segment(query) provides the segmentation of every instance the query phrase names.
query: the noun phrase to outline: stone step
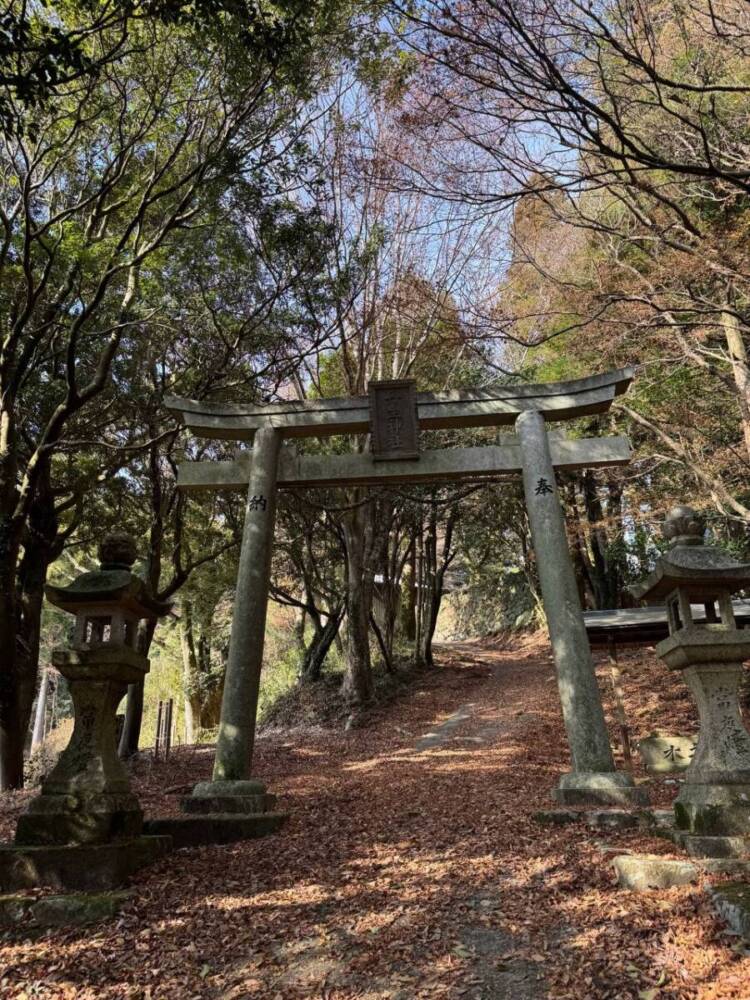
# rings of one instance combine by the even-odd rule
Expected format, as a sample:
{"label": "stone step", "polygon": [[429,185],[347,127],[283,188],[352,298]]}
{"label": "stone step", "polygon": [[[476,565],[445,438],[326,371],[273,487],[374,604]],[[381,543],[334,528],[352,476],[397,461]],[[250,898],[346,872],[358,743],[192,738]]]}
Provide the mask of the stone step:
{"label": "stone step", "polygon": [[750,876],[750,861],[727,858],[693,858],[689,860],[675,860],[653,855],[631,854],[620,854],[612,859],[618,878],[618,884],[625,888],[643,890],[684,885],[710,874],[727,874],[739,878]]}
{"label": "stone step", "polygon": [[547,825],[562,825],[575,822],[584,822],[593,828],[612,830],[623,830],[637,828],[660,830],[670,829],[674,822],[673,810],[661,810],[655,809],[639,810],[611,808],[613,809],[567,809],[547,810],[536,812],[533,817],[537,822]]}
{"label": "stone step", "polygon": [[704,836],[684,833],[680,831],[676,831],[675,839],[685,850],[691,858],[703,858],[750,859],[750,837],[734,836]]}
{"label": "stone step", "polygon": [[750,860],[731,858],[693,858],[692,861],[703,871],[710,874],[726,874],[738,877],[746,878],[750,877]]}
{"label": "stone step", "polygon": [[225,844],[265,836],[276,832],[288,818],[286,813],[258,813],[250,814],[228,813],[214,813],[151,819],[144,822],[144,829],[151,834],[165,834],[171,836],[175,848],[192,847],[213,844]]}
{"label": "stone step", "polygon": [[116,888],[124,884],[132,874],[166,854],[172,849],[172,839],[161,831],[153,831],[154,835],[102,844],[70,845],[0,845],[0,891],[5,892],[44,886],[60,890],[102,891]]}
{"label": "stone step", "polygon": [[698,865],[688,861],[674,860],[652,855],[629,855],[618,855],[612,860],[617,876],[618,884],[624,888],[640,891],[668,888],[685,885],[697,880],[700,873]]}

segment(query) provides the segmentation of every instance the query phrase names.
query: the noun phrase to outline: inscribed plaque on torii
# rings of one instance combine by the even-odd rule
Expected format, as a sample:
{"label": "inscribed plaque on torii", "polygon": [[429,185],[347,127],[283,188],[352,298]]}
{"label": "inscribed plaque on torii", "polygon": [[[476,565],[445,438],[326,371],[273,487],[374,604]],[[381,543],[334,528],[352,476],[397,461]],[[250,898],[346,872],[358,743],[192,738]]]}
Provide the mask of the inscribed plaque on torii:
{"label": "inscribed plaque on torii", "polygon": [[372,455],[375,461],[404,460],[411,460],[419,458],[418,421],[417,412],[416,386],[413,380],[370,381],[368,388],[370,407],[370,422]]}

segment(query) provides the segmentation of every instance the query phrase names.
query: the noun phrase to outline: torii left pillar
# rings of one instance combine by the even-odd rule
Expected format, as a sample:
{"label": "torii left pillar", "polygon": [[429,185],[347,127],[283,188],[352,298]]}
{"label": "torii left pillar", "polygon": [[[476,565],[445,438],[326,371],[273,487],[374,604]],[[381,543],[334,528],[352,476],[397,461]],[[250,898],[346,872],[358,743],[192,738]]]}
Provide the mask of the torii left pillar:
{"label": "torii left pillar", "polygon": [[266,798],[264,784],[251,778],[251,772],[263,651],[275,522],[278,466],[282,435],[276,428],[261,428],[254,434],[251,472],[247,497],[229,649],[212,782],[200,782],[193,791],[193,798],[211,801],[216,811],[239,812],[262,811]]}

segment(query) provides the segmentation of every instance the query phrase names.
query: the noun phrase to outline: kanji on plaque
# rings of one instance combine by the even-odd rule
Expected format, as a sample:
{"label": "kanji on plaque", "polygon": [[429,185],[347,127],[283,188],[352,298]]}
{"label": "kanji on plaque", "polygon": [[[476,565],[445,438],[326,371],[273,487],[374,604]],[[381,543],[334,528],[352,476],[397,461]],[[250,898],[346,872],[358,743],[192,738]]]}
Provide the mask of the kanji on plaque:
{"label": "kanji on plaque", "polygon": [[373,459],[378,460],[391,460],[414,459],[419,457],[417,408],[416,399],[416,388],[413,380],[390,380],[370,383],[368,388],[370,403],[370,424]]}

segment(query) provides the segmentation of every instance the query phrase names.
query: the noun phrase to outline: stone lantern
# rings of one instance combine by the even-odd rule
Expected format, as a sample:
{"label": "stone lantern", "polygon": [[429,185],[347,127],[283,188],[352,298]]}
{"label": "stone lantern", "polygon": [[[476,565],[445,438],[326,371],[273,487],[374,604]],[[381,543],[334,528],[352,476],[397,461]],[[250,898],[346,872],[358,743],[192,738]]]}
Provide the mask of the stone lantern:
{"label": "stone lantern", "polygon": [[[750,630],[737,629],[733,611],[732,594],[750,585],[750,565],[739,563],[718,548],[704,544],[704,521],[691,507],[681,506],[672,509],[665,522],[664,533],[671,543],[670,548],[659,560],[654,573],[632,592],[645,603],[666,603],[670,635],[656,646],[656,651],[670,669],[680,670],[697,703],[700,720],[700,733],[691,763],[684,773],[684,784],[674,804],[676,833],[691,855],[715,857],[742,856],[750,852],[750,736],[742,721],[737,693],[743,670],[743,661],[750,659]],[[705,608],[705,623],[697,624],[692,617],[695,604]]]}
{"label": "stone lantern", "polygon": [[[52,663],[67,680],[74,707],[74,728],[69,744],[42,785],[41,794],[33,800],[18,820],[14,847],[3,849],[0,858],[0,881],[11,887],[47,881],[65,888],[105,888],[122,881],[123,876],[169,846],[165,838],[142,837],[143,816],[116,748],[116,710],[129,684],[141,681],[149,669],[149,661],[135,646],[140,621],[154,620],[168,611],[168,606],[152,598],[144,581],[130,571],[136,556],[134,539],[120,532],[104,537],[99,549],[100,569],[82,574],[67,586],[47,586],[46,595],[50,603],[76,616],[74,636],[71,647],[53,650]],[[34,874],[24,879],[23,872]]]}

